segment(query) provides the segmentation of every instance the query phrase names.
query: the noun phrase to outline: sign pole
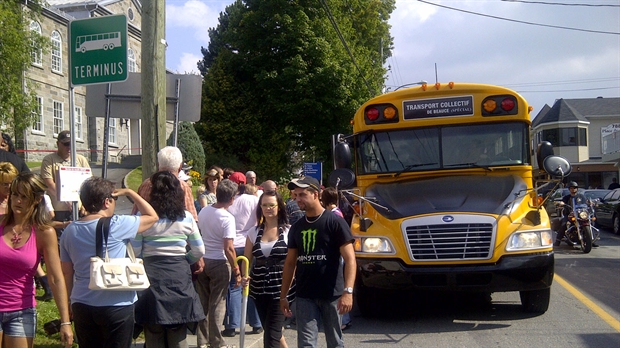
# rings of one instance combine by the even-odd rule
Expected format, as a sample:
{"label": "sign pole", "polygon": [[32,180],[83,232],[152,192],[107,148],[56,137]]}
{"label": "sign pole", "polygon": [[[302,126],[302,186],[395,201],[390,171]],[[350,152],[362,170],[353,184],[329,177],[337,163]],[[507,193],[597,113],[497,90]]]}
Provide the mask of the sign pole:
{"label": "sign pole", "polygon": [[[71,166],[74,167],[76,166],[76,153],[77,153],[75,145],[76,145],[75,140],[75,103],[74,88],[72,84],[70,87],[70,92],[69,96],[70,102],[70,131],[71,153]],[[77,221],[79,218],[78,211],[79,213],[78,201],[72,201],[72,211],[73,221]]]}
{"label": "sign pole", "polygon": [[110,101],[109,96],[111,93],[111,85],[112,84],[108,83],[107,88],[106,98],[106,102],[104,124],[103,147],[102,173],[102,178],[106,179],[107,175],[108,151],[109,129],[110,107]]}

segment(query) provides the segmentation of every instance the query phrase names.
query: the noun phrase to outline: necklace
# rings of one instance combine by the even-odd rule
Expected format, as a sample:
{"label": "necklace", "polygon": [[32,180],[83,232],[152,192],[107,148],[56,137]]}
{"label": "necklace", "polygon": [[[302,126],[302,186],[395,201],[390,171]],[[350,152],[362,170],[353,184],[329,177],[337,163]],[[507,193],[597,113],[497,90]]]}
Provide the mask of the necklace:
{"label": "necklace", "polygon": [[12,236],[11,241],[12,242],[14,246],[20,243],[22,239],[22,235],[24,231],[22,226],[22,230],[18,233],[15,231],[15,227],[12,227],[13,238]]}
{"label": "necklace", "polygon": [[308,219],[307,215],[304,216],[306,221],[311,224],[319,220],[325,211],[325,209],[323,209],[323,210],[319,216],[317,217],[312,221],[308,220]]}

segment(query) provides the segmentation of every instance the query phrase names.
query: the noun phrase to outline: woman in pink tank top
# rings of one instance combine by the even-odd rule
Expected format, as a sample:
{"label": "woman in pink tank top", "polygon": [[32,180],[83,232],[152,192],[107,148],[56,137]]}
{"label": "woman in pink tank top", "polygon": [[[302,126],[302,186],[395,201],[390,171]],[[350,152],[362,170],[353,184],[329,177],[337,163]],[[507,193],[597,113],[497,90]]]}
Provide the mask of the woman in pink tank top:
{"label": "woman in pink tank top", "polygon": [[34,277],[41,255],[45,258],[49,280],[59,312],[61,320],[60,335],[65,348],[73,344],[73,337],[65,282],[61,268],[56,233],[50,225],[49,215],[46,211],[43,200],[43,195],[47,187],[39,175],[25,172],[20,174],[12,181],[6,214],[0,217],[0,230],[2,237],[0,244],[0,277],[0,347],[33,347],[36,321],[36,309]]}

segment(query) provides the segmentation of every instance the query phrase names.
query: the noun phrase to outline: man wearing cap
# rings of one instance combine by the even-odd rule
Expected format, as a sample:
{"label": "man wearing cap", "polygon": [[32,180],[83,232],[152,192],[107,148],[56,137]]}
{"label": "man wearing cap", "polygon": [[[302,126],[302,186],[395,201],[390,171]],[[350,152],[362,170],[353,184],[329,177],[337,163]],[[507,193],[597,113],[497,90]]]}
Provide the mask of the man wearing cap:
{"label": "man wearing cap", "polygon": [[[327,347],[344,347],[341,325],[341,316],[351,310],[353,303],[353,288],[355,280],[356,263],[353,245],[354,240],[350,230],[345,221],[323,208],[319,200],[320,186],[319,181],[311,177],[305,177],[289,183],[287,187],[297,195],[296,201],[301,209],[305,211],[305,216],[293,225],[289,230],[288,253],[284,267],[280,301],[281,310],[289,318],[292,314],[286,297],[294,276],[297,284],[296,318],[298,339],[297,347],[316,347],[318,339],[318,323],[320,318],[323,323]],[[344,265],[341,261],[342,256]]]}
{"label": "man wearing cap", "polygon": [[[248,231],[257,225],[256,214],[259,198],[252,194],[245,194],[246,176],[240,172],[233,172],[228,179],[238,184],[238,193],[234,200],[233,204],[228,208],[228,212],[234,216],[235,220],[236,236],[234,242],[234,247],[237,255],[243,255]],[[228,294],[226,300],[226,316],[224,322],[225,330],[221,333],[227,337],[234,337],[236,333],[235,329],[239,328],[241,324],[245,325],[245,323],[240,323],[242,307],[242,288],[237,286],[234,276],[230,281]],[[251,297],[248,302],[247,317],[249,323],[253,329],[251,333],[256,334],[263,332],[261,322]]]}
{"label": "man wearing cap", "polygon": [[[71,134],[69,130],[63,130],[57,136],[57,151],[44,157],[40,170],[40,175],[48,187],[47,192],[51,199],[55,214],[53,220],[63,222],[65,227],[68,225],[72,217],[72,202],[63,202],[58,200],[56,183],[58,171],[61,166],[71,166]],[[75,163],[75,167],[90,168],[88,160],[80,154],[76,154]],[[57,229],[57,233],[61,233],[63,229]]]}

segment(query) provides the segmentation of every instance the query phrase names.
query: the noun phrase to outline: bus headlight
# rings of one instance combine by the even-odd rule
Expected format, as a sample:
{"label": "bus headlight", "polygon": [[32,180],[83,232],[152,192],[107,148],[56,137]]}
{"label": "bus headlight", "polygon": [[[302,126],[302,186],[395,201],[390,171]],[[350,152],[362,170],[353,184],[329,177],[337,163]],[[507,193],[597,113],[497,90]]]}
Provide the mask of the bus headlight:
{"label": "bus headlight", "polygon": [[388,239],[379,237],[356,237],[355,240],[354,247],[356,252],[379,253],[393,253],[393,249]]}
{"label": "bus headlight", "polygon": [[508,242],[506,249],[508,251],[517,251],[522,250],[542,248],[546,248],[552,245],[552,234],[550,230],[543,230],[539,231],[535,231],[517,232],[512,234]]}

